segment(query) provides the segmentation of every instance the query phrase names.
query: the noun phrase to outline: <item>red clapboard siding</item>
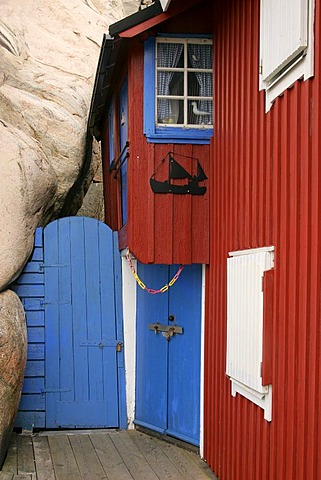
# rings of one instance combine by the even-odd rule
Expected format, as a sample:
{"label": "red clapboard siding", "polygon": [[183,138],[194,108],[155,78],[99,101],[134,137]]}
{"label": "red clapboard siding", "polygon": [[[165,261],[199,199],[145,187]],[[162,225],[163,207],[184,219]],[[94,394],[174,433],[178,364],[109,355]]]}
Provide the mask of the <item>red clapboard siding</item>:
{"label": "red clapboard siding", "polygon": [[[246,478],[255,480],[321,478],[321,463],[319,459],[321,448],[321,374],[319,369],[321,349],[320,302],[320,200],[320,114],[320,0],[316,0],[315,39],[315,77],[307,81],[298,81],[277,100],[269,113],[264,114],[264,93],[258,91],[259,37],[259,3],[255,0],[230,0],[216,9],[214,30],[215,86],[215,136],[212,143],[210,185],[210,264],[207,270],[205,361],[205,458],[221,480]],[[269,245],[275,246],[275,262],[273,288],[267,286],[273,306],[269,309],[269,356],[271,364],[268,373],[271,377],[273,388],[272,423],[264,422],[262,410],[241,396],[231,397],[230,382],[225,375],[226,335],[226,259],[229,251]]]}
{"label": "red clapboard siding", "polygon": [[208,263],[208,247],[209,193],[199,197],[188,195],[154,194],[151,189],[149,182],[150,178],[159,167],[169,151],[176,153],[179,160],[183,158],[184,164],[190,168],[196,162],[184,157],[197,157],[207,173],[209,168],[209,146],[194,146],[187,144],[178,145],[168,144],[148,144],[143,133],[143,43],[140,39],[132,42],[129,54],[128,74],[129,84],[129,130],[130,156],[128,164],[128,240],[129,248],[142,263],[158,263],[169,264],[182,263],[186,264],[195,263]]}

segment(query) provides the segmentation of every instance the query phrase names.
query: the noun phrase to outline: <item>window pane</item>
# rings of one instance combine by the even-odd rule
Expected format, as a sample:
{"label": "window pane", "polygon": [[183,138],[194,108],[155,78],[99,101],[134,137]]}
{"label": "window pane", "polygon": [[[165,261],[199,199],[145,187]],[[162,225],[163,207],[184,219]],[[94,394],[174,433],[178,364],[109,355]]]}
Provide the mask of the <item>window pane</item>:
{"label": "window pane", "polygon": [[212,44],[188,44],[188,68],[207,69],[212,69],[212,61],[213,57],[212,52]]}
{"label": "window pane", "polygon": [[203,125],[205,126],[213,124],[213,104],[212,100],[199,100],[197,101],[193,100],[188,100],[188,124],[197,125]]}
{"label": "window pane", "polygon": [[184,124],[184,114],[183,116],[184,108],[184,104],[183,100],[159,99],[157,101],[157,123],[172,124]]}
{"label": "window pane", "polygon": [[167,72],[157,71],[157,95],[175,95],[175,96],[184,94],[184,76],[183,72],[171,72],[165,71]]}
{"label": "window pane", "polygon": [[188,95],[193,96],[212,97],[213,84],[212,77],[212,73],[196,72],[188,72]]}
{"label": "window pane", "polygon": [[158,43],[157,50],[157,67],[161,67],[176,68],[184,66],[184,62],[183,49],[184,45],[177,43]]}

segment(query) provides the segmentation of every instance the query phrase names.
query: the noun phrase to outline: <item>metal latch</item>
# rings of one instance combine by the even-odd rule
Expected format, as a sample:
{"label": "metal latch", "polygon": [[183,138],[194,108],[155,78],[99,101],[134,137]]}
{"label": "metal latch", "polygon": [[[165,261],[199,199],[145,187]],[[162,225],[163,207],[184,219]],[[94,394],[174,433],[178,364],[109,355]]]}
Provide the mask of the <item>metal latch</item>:
{"label": "metal latch", "polygon": [[163,325],[158,322],[159,323],[153,324],[149,324],[149,330],[151,330],[155,332],[156,335],[158,332],[162,332],[162,336],[163,336],[169,341],[172,336],[176,334],[183,334],[183,327],[182,327],[175,325]]}
{"label": "metal latch", "polygon": [[116,339],[102,339],[97,341],[95,340],[89,340],[83,341],[79,343],[79,346],[84,347],[97,347],[102,350],[105,347],[115,347],[117,352],[122,352],[123,342],[120,341]]}

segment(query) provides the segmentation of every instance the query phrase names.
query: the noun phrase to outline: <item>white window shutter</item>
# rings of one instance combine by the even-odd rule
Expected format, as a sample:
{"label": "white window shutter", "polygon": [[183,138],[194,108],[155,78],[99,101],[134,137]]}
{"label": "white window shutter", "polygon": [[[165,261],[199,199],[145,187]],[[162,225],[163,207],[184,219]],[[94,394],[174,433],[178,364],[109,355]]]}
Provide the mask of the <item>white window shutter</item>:
{"label": "white window shutter", "polygon": [[268,247],[260,248],[235,252],[231,252],[227,262],[227,339],[226,362],[226,373],[230,378],[232,385],[232,395],[239,393],[255,403],[265,410],[265,418],[271,421],[271,385],[262,385],[263,338],[263,278],[264,272],[273,268],[274,260],[274,247]]}
{"label": "white window shutter", "polygon": [[268,82],[302,52],[308,47],[308,0],[261,0],[261,49],[260,53],[261,61],[261,74],[263,82]]}

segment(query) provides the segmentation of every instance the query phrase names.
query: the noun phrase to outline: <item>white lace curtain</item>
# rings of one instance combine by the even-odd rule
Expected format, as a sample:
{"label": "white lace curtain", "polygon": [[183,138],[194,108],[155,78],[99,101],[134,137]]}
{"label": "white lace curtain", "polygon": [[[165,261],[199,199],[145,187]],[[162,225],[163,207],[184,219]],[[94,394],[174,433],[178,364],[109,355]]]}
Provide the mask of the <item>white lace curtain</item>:
{"label": "white lace curtain", "polygon": [[[166,67],[173,68],[177,67],[180,58],[183,50],[183,45],[178,43],[158,43],[157,61],[158,67]],[[174,74],[174,71],[158,71],[157,80],[157,85],[158,95],[170,95],[170,84]],[[158,122],[165,123],[172,117],[172,107],[170,99],[158,99],[158,105],[157,110]]]}
{"label": "white lace curtain", "polygon": [[[190,44],[188,47],[188,52],[190,64],[192,68],[205,69],[212,69],[212,45]],[[200,100],[196,102],[197,109],[203,112],[207,112],[209,115],[202,115],[192,114],[193,124],[200,124],[202,123],[213,124],[213,105],[212,100]],[[199,97],[212,97],[213,87],[213,80],[212,73],[200,72],[194,72],[199,86]]]}

